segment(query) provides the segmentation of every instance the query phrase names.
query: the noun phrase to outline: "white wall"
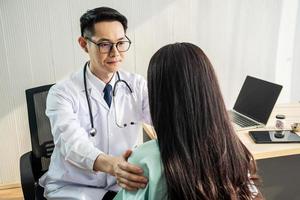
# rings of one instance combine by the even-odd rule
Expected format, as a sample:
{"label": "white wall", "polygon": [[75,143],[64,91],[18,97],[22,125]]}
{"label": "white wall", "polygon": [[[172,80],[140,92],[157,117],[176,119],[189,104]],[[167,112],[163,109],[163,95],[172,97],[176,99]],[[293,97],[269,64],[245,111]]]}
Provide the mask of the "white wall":
{"label": "white wall", "polygon": [[[150,57],[161,46],[171,42],[182,41],[192,42],[200,46],[208,55],[215,67],[227,105],[231,107],[247,74],[271,81],[280,81],[279,73],[284,73],[285,77],[291,78],[284,89],[280,101],[295,101],[300,99],[299,79],[300,51],[300,16],[298,0],[170,0],[106,0],[84,0],[0,0],[0,96],[0,184],[10,184],[19,182],[19,156],[31,149],[24,89],[54,82],[65,77],[74,70],[81,68],[87,57],[78,46],[77,39],[80,34],[79,23],[79,17],[88,9],[100,6],[111,6],[127,16],[129,21],[128,35],[134,43],[128,55],[127,60],[123,67],[128,70],[137,72],[145,76]],[[286,38],[289,42],[288,55],[280,53]],[[284,64],[287,58],[290,67],[288,71],[281,70],[280,59]],[[287,15],[289,8],[293,9],[291,14]],[[289,32],[285,33],[285,28],[289,28]]]}
{"label": "white wall", "polygon": [[295,36],[294,41],[293,54],[291,59],[292,65],[292,76],[290,80],[291,82],[291,99],[294,100],[298,100],[300,103],[300,1],[298,1],[298,9],[296,19]]}

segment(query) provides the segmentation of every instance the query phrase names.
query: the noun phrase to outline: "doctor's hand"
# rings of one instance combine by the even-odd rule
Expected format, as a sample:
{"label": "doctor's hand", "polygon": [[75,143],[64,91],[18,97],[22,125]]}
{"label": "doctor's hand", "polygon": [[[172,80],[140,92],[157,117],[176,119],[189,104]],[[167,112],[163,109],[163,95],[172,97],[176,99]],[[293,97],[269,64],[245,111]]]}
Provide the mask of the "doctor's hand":
{"label": "doctor's hand", "polygon": [[123,153],[122,157],[119,157],[114,164],[114,176],[116,177],[118,185],[123,188],[130,191],[136,190],[140,188],[145,188],[145,187],[147,183],[147,178],[143,176],[143,169],[135,165],[128,163],[127,160],[133,151],[129,150],[128,150]]}
{"label": "doctor's hand", "polygon": [[111,156],[104,154],[100,154],[97,158],[94,164],[94,170],[96,171],[100,171],[108,173],[116,177],[117,181],[117,184],[121,187],[127,190],[132,191],[136,190],[140,188],[144,188],[148,182],[147,178],[143,176],[143,172],[142,168],[127,162],[128,157],[130,156],[132,152],[131,150],[126,150],[123,155],[118,157]]}

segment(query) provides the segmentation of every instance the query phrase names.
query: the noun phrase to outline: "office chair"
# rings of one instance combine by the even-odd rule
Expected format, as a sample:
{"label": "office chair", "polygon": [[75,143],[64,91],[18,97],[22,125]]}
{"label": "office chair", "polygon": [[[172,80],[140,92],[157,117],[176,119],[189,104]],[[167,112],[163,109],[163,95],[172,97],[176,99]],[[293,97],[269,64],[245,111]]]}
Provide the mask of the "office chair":
{"label": "office chair", "polygon": [[27,104],[28,114],[30,133],[31,139],[32,151],[26,153],[21,156],[20,161],[20,169],[21,181],[22,189],[25,200],[44,200],[43,193],[44,190],[38,183],[39,178],[47,171],[50,163],[50,158],[54,148],[53,138],[52,137],[50,123],[48,118],[45,113],[46,105],[46,100],[48,92],[50,88],[53,84],[49,84],[51,85],[46,85],[25,90]]}

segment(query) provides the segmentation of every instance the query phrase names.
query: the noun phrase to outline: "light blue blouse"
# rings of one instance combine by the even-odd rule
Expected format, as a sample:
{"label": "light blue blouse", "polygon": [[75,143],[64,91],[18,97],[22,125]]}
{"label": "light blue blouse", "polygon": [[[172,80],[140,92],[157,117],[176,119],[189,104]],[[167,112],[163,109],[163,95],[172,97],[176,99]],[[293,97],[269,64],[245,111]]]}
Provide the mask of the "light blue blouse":
{"label": "light blue blouse", "polygon": [[144,176],[148,177],[148,184],[144,189],[140,189],[136,191],[127,191],[122,188],[114,199],[115,200],[123,200],[121,199],[128,200],[162,200],[167,199],[167,191],[165,179],[163,171],[163,166],[161,160],[160,153],[158,145],[157,140],[151,140],[141,145],[136,149],[134,151],[130,157],[128,161],[133,164],[135,164],[143,168],[144,172]]}

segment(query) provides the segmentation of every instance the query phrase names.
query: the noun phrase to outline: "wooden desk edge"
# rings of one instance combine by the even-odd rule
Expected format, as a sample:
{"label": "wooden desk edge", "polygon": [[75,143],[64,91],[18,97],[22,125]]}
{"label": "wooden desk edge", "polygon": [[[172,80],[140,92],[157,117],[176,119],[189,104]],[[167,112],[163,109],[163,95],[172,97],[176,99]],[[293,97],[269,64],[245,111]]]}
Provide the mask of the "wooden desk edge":
{"label": "wooden desk edge", "polygon": [[[287,150],[282,150],[269,152],[257,153],[252,152],[253,155],[255,160],[265,159],[278,157],[287,156],[293,155],[300,154],[300,149],[289,149]],[[149,137],[151,139],[156,139],[156,134],[154,128],[150,125],[144,123],[143,126],[143,128],[145,132]]]}
{"label": "wooden desk edge", "polygon": [[257,153],[252,153],[254,157],[255,160],[265,159],[279,157],[294,155],[300,154],[300,150],[298,149],[290,149],[288,150],[282,150],[269,152]]}
{"label": "wooden desk edge", "polygon": [[[300,154],[300,150],[298,147],[297,149],[293,149],[281,150],[269,152],[263,152],[259,153],[251,152],[253,155],[255,160],[265,159],[278,157],[287,156],[293,155]],[[156,139],[156,134],[154,129],[151,125],[143,123],[143,128],[145,132],[149,137],[151,139]]]}

